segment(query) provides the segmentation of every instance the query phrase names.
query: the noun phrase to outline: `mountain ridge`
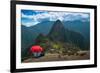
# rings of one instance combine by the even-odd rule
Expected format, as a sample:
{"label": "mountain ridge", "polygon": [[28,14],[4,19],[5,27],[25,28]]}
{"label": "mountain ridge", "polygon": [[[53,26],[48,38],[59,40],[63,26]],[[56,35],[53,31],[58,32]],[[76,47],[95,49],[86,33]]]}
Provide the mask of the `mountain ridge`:
{"label": "mountain ridge", "polygon": [[[21,34],[22,42],[21,40],[22,46],[23,49],[21,50],[23,51],[23,53],[26,48],[28,50],[32,44],[33,46],[38,36],[39,37],[40,36],[41,38],[41,35],[39,34],[43,34],[45,36],[42,36],[45,40],[46,37],[48,40],[52,40],[54,43],[54,41],[58,42],[56,41],[61,42],[65,43],[64,42],[75,44],[77,46],[81,47],[82,48],[83,47],[84,49],[84,36],[80,33],[76,31],[75,31],[65,28],[65,24],[59,20],[58,20],[54,22],[48,22],[48,20],[45,24],[43,21],[43,24],[40,23],[34,26],[30,27],[24,27],[24,29],[22,24],[21,28],[22,36]],[[45,28],[47,29],[44,29]]]}

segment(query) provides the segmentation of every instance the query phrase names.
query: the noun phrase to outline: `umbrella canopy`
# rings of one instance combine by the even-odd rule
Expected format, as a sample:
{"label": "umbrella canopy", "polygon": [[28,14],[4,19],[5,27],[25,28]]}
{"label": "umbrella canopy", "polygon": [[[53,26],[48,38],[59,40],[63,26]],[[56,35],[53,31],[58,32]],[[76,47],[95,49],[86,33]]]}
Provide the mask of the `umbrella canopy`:
{"label": "umbrella canopy", "polygon": [[30,50],[32,53],[34,52],[38,52],[36,53],[41,52],[43,51],[43,48],[41,46],[37,45],[33,46],[32,46]]}

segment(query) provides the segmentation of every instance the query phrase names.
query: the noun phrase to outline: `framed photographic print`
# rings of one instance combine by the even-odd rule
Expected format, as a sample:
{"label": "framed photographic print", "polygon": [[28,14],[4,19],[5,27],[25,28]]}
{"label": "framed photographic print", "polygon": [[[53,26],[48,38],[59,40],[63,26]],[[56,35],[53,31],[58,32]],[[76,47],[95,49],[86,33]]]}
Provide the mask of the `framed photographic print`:
{"label": "framed photographic print", "polygon": [[67,69],[86,68],[92,67],[96,67],[97,65],[97,8],[96,6],[88,5],[67,4],[56,3],[36,2],[16,1],[11,1],[11,72],[18,72],[35,71],[50,70]]}

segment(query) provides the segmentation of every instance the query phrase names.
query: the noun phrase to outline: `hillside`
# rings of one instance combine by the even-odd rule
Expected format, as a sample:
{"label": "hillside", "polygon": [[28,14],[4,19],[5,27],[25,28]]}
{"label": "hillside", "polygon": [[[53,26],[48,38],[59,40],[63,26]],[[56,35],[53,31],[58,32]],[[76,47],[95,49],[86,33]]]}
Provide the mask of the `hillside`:
{"label": "hillside", "polygon": [[[70,27],[67,27],[68,23],[67,23],[65,28],[65,24],[59,20],[58,20],[54,22],[46,21],[42,22],[44,23],[40,23],[34,26],[28,27],[26,27],[22,25],[21,30],[22,36],[21,34],[22,42],[21,40],[22,46],[22,57],[28,56],[27,55],[27,53],[32,45],[37,45],[37,44],[42,46],[47,51],[45,52],[50,52],[50,49],[55,48],[57,49],[54,51],[58,50],[63,51],[76,49],[75,50],[79,49],[77,50],[89,50],[89,45],[87,45],[87,41],[89,42],[87,35],[84,38],[84,34],[80,33],[83,31],[77,30],[76,29],[77,26],[78,29],[77,25],[74,29],[73,27],[73,31]],[[59,49],[57,48],[61,48],[61,50]],[[90,29],[87,27],[86,27],[86,28]],[[70,25],[72,26],[71,23]],[[74,22],[73,25],[74,26]],[[65,50],[62,50],[63,49]]]}

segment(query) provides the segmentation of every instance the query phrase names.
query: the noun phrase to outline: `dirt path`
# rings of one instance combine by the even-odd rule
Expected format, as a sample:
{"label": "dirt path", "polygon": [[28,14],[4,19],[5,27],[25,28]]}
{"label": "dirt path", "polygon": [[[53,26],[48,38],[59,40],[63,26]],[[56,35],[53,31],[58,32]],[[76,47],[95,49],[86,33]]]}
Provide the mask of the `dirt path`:
{"label": "dirt path", "polygon": [[82,55],[75,56],[77,55],[69,55],[71,56],[66,55],[59,57],[59,54],[46,54],[45,56],[38,58],[29,58],[23,61],[23,63],[36,62],[41,62],[54,61],[63,61],[67,60],[65,61],[72,60],[84,60],[89,59],[89,56],[90,58],[88,51],[87,54],[80,56]]}

